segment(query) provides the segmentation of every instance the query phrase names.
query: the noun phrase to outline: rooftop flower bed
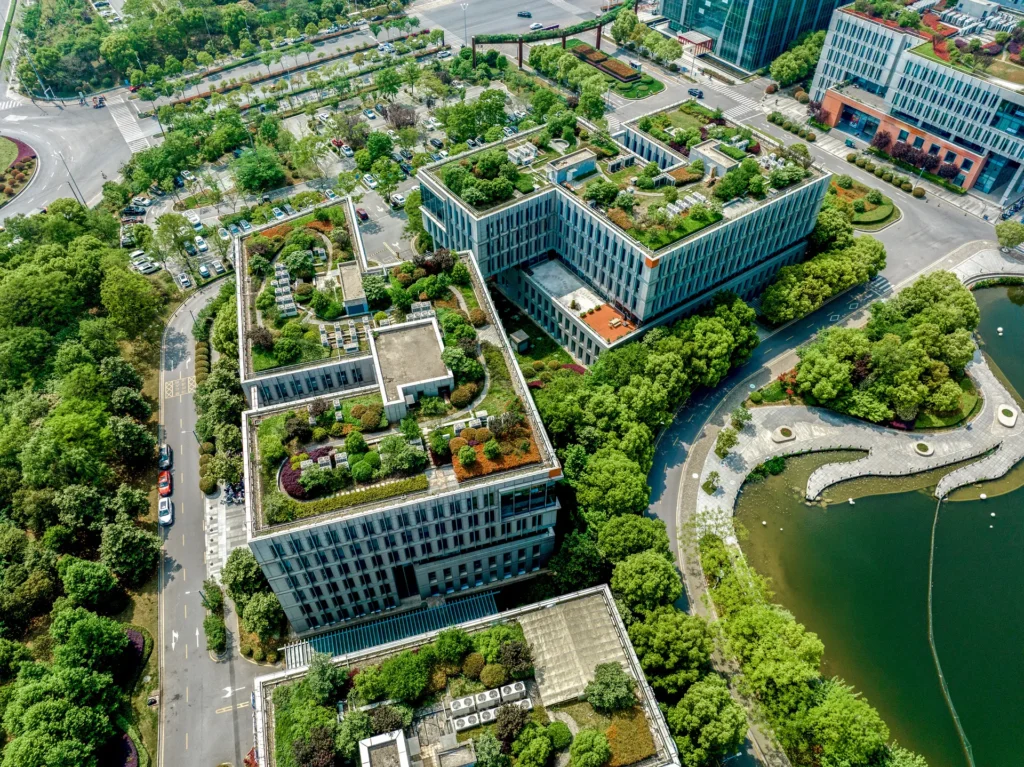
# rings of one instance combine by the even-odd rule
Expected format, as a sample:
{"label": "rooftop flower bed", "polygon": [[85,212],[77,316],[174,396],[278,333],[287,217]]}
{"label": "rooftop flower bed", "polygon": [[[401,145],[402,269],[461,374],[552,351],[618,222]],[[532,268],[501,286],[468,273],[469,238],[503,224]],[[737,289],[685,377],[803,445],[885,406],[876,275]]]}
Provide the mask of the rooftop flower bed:
{"label": "rooftop flower bed", "polygon": [[508,159],[507,147],[497,147],[476,153],[450,163],[439,169],[439,176],[447,187],[467,203],[481,210],[511,200],[516,190],[526,195],[534,190],[534,177],[529,173],[523,171]]}
{"label": "rooftop flower bed", "polygon": [[449,442],[449,448],[456,477],[460,482],[540,462],[540,453],[531,431],[524,421],[512,420],[513,412],[508,411],[500,434],[491,432],[487,429],[466,429],[457,437]]}
{"label": "rooftop flower bed", "polygon": [[641,78],[641,72],[616,59],[609,57],[602,52],[585,43],[577,43],[569,49],[573,55],[601,71],[622,82],[632,82]]}

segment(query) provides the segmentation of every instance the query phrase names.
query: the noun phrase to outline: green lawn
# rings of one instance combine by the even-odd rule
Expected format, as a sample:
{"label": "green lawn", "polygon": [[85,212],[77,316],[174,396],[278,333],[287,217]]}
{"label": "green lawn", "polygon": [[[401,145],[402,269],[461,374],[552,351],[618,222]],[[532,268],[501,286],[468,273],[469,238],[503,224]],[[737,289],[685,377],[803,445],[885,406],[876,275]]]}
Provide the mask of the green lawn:
{"label": "green lawn", "polygon": [[955,411],[943,414],[924,412],[919,413],[914,425],[915,429],[930,429],[949,428],[960,424],[972,416],[976,410],[980,408],[981,400],[969,378],[966,376],[959,382],[962,392],[960,407]]}
{"label": "green lawn", "polygon": [[512,386],[510,374],[499,348],[483,341],[483,356],[489,379],[487,395],[475,408],[484,410],[490,415],[499,415],[505,412],[517,395]]}
{"label": "green lawn", "polygon": [[608,163],[604,161],[601,165],[602,171],[606,177],[623,188],[629,183],[630,179],[637,177],[642,169],[643,165],[637,164],[625,167],[613,173],[607,171]]}
{"label": "green lawn", "polygon": [[479,308],[479,303],[472,286],[470,285],[460,285],[457,286],[465,301],[468,310],[471,310],[475,308]]}
{"label": "green lawn", "polygon": [[17,157],[18,153],[18,148],[12,141],[4,137],[0,137],[0,169],[5,170],[10,167]]}
{"label": "green lawn", "polygon": [[638,241],[653,251],[656,251],[690,235],[717,222],[722,218],[721,214],[713,215],[707,222],[699,222],[688,217],[677,219],[679,224],[671,228],[649,226],[645,229],[629,228],[628,233]]}
{"label": "green lawn", "polygon": [[517,360],[528,365],[534,361],[548,361],[555,360],[565,364],[573,363],[571,356],[552,338],[526,315],[502,295],[495,294],[494,301],[501,323],[507,335],[523,329],[531,339],[530,347],[526,353],[513,352]]}
{"label": "green lawn", "polygon": [[672,126],[676,128],[693,129],[699,129],[707,124],[707,120],[702,120],[679,109],[664,113],[668,118]]}
{"label": "green lawn", "polygon": [[[304,336],[300,341],[300,345],[302,352],[300,359],[286,364],[299,364],[316,361],[330,356],[332,351],[322,346],[317,332],[315,340]],[[252,354],[252,360],[254,372],[259,372],[273,368],[283,366],[284,363],[279,362],[272,352],[254,348]]]}
{"label": "green lawn", "polygon": [[[623,82],[607,74],[588,62],[582,62],[594,69],[604,77],[610,89],[625,99],[638,100],[659,93],[665,89],[664,83],[648,74],[643,74],[640,79],[629,83]],[[571,49],[585,43],[575,39],[566,40],[566,48]]]}

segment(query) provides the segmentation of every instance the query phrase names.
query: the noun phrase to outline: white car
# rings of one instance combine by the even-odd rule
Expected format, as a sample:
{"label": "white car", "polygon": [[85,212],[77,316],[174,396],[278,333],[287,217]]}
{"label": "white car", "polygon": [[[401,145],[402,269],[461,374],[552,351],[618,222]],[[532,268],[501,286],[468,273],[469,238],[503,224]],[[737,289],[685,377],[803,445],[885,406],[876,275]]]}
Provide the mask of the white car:
{"label": "white car", "polygon": [[342,154],[347,157],[354,157],[354,152],[350,146],[346,145],[342,145],[341,150]]}
{"label": "white car", "polygon": [[180,286],[184,289],[191,288],[191,281],[187,274],[181,272],[176,278]]}
{"label": "white car", "polygon": [[405,205],[406,199],[404,195],[399,193],[391,195],[391,203],[393,207],[401,207]]}
{"label": "white car", "polygon": [[363,175],[363,183],[372,190],[377,188],[378,184],[377,180],[370,174]]}
{"label": "white car", "polygon": [[152,205],[153,201],[149,198],[145,196],[140,196],[133,198],[132,203],[138,206],[149,207]]}
{"label": "white car", "polygon": [[222,262],[218,261],[213,262],[213,267],[216,274],[225,274],[225,268]]}
{"label": "white car", "polygon": [[249,221],[242,219],[238,223],[244,233],[248,233],[252,231],[253,228]]}
{"label": "white car", "polygon": [[388,130],[387,133],[388,137],[392,139],[392,141],[398,141],[399,137],[396,131],[392,130]]}
{"label": "white car", "polygon": [[159,271],[159,267],[151,261],[147,261],[143,263],[138,265],[137,268],[140,274],[146,275],[155,273],[155,272]]}
{"label": "white car", "polygon": [[326,198],[331,201],[337,200],[339,198],[336,192],[332,189],[328,189],[323,192]]}
{"label": "white car", "polygon": [[280,220],[285,219],[285,214],[279,207],[274,207],[271,212],[275,219]]}
{"label": "white car", "polygon": [[180,176],[187,182],[193,182],[197,179],[191,172],[187,170],[182,170]]}
{"label": "white car", "polygon": [[316,118],[322,123],[326,123],[329,119],[329,115],[326,111],[321,111],[316,114]]}
{"label": "white car", "polygon": [[173,523],[173,502],[168,498],[160,498],[158,505],[158,520],[160,525],[167,526]]}
{"label": "white car", "polygon": [[208,252],[208,245],[204,237],[196,235],[194,239],[195,244],[199,252]]}
{"label": "white car", "polygon": [[538,22],[533,22],[529,27],[530,30],[538,30],[543,28],[542,24]]}
{"label": "white car", "polygon": [[443,159],[448,158],[449,154],[446,150],[442,149],[438,151],[438,155]]}
{"label": "white car", "polygon": [[218,230],[218,235],[222,241],[230,241],[230,234],[226,228],[220,227]]}

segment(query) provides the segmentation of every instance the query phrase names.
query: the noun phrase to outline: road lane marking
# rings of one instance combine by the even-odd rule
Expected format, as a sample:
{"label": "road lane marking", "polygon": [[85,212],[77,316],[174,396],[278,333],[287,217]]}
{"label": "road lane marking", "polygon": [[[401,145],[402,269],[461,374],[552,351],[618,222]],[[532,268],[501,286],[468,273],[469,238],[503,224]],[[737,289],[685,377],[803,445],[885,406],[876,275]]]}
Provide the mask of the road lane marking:
{"label": "road lane marking", "polygon": [[178,639],[178,634],[177,632],[172,630],[172,651],[174,651],[176,645],[177,637]]}
{"label": "road lane marking", "polygon": [[186,733],[185,736],[185,750],[188,750],[188,733]]}
{"label": "road lane marking", "polygon": [[233,705],[226,706],[215,710],[215,714],[229,713],[233,711],[242,709],[250,707],[250,701],[246,701],[232,706]]}
{"label": "road lane marking", "polygon": [[189,701],[189,689],[186,685],[186,702],[188,705]]}
{"label": "road lane marking", "polygon": [[196,631],[196,635],[197,649],[199,649],[199,631],[197,626]]}
{"label": "road lane marking", "polygon": [[187,618],[187,604],[185,604],[184,606],[183,604],[184,610],[184,616],[186,620]]}
{"label": "road lane marking", "polygon": [[188,657],[188,644],[184,645],[185,654],[185,658],[187,661]]}

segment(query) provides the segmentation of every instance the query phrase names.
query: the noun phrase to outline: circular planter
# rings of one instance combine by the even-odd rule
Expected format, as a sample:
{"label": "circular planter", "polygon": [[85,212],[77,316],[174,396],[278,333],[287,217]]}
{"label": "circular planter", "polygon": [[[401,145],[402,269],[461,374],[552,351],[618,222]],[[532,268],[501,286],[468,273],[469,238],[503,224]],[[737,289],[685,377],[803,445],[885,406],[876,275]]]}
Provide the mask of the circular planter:
{"label": "circular planter", "polygon": [[792,427],[788,426],[781,426],[772,431],[772,440],[777,443],[782,443],[794,440],[796,437],[795,433]]}
{"label": "circular planter", "polygon": [[1017,408],[1004,404],[999,406],[997,413],[998,420],[1000,424],[1008,428],[1012,428],[1015,426],[1018,416]]}
{"label": "circular planter", "polygon": [[923,456],[931,456],[934,452],[933,448],[926,443],[922,442],[916,442],[914,445],[914,449],[917,454]]}

